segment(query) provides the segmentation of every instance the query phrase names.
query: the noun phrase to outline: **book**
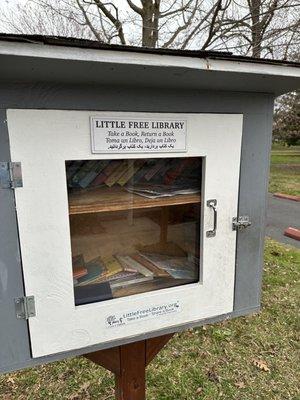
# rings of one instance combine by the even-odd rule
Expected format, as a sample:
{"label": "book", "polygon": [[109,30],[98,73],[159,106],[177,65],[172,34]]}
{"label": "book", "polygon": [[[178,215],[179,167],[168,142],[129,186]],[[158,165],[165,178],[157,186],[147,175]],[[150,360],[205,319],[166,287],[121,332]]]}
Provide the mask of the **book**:
{"label": "book", "polygon": [[168,197],[179,195],[196,194],[201,190],[197,187],[188,187],[183,185],[179,186],[171,186],[159,184],[155,184],[153,185],[149,184],[141,185],[127,185],[125,188],[128,192],[139,195],[144,197],[153,199],[157,198]]}
{"label": "book", "polygon": [[84,162],[85,161],[70,161],[72,162],[67,162],[66,166],[66,170],[67,180],[69,184],[73,183],[71,182],[73,177],[80,169],[83,166]]}
{"label": "book", "polygon": [[121,160],[113,160],[108,163],[108,164],[92,182],[91,185],[94,186],[98,186],[104,183],[104,182],[110,174],[112,174],[114,170],[116,170],[122,162]]}
{"label": "book", "polygon": [[105,184],[110,187],[114,185],[128,169],[129,168],[128,163],[127,161],[123,161],[105,180]]}
{"label": "book", "polygon": [[152,168],[148,170],[144,177],[148,181],[153,177],[163,168],[165,164],[165,160],[164,159],[160,159],[162,160],[157,161]]}
{"label": "book", "polygon": [[174,279],[185,279],[196,280],[198,276],[197,268],[195,264],[187,259],[187,257],[176,257],[168,256],[160,254],[143,254],[144,257],[158,267],[163,269],[167,271]]}
{"label": "book", "polygon": [[193,165],[191,164],[195,161],[194,160],[193,158],[185,158],[181,160],[180,161],[175,167],[168,171],[165,177],[165,184],[169,185],[173,183],[182,173],[185,168],[189,165]]}
{"label": "book", "polygon": [[114,278],[112,277],[117,277],[118,274],[124,273],[123,267],[119,262],[114,256],[108,256],[104,257],[100,256],[98,258],[99,261],[103,267],[103,272],[99,275],[89,282],[89,284],[95,284],[100,283],[105,281],[109,281]]}
{"label": "book", "polygon": [[105,268],[100,257],[96,257],[96,258],[86,263],[87,274],[84,276],[78,279],[78,284],[75,286],[83,286],[91,283],[97,281],[98,278],[105,272]]}
{"label": "book", "polygon": [[119,256],[116,256],[120,262],[120,263],[124,265],[124,268],[128,268],[130,270],[134,270],[145,276],[152,277],[153,279],[154,274],[153,272],[129,256],[123,256],[117,255]]}
{"label": "book", "polygon": [[74,279],[78,279],[86,275],[88,272],[87,268],[83,267],[76,267],[74,268],[73,269],[73,277]]}
{"label": "book", "polygon": [[120,186],[124,186],[134,175],[142,166],[144,164],[144,160],[137,160],[133,165],[129,166],[126,172],[121,176],[117,182]]}
{"label": "book", "polygon": [[146,165],[145,165],[136,172],[133,176],[131,180],[132,184],[134,182],[136,183],[143,179],[148,170],[148,165],[146,160]]}
{"label": "book", "polygon": [[82,166],[76,173],[73,177],[72,180],[72,185],[77,187],[80,186],[80,181],[96,166],[97,162],[98,161],[94,160],[92,161],[86,161]]}
{"label": "book", "polygon": [[113,297],[110,285],[106,282],[102,282],[104,283],[99,283],[94,285],[78,286],[74,288],[75,302],[75,306],[81,305],[88,304],[105,300],[112,299]]}
{"label": "book", "polygon": [[137,284],[149,281],[154,278],[150,276],[145,276],[141,274],[136,274],[135,276],[123,279],[116,280],[110,283],[111,290],[112,289],[117,289],[115,288],[125,287],[131,285]]}
{"label": "book", "polygon": [[107,277],[106,280],[110,282],[113,282],[119,280],[131,279],[138,273],[135,271],[123,271],[118,273],[117,273],[113,275]]}
{"label": "book", "polygon": [[161,277],[169,277],[170,275],[166,270],[162,269],[155,265],[144,257],[143,256],[142,254],[135,254],[131,256],[134,260],[138,262],[142,265],[149,270],[153,272],[154,276]]}
{"label": "book", "polygon": [[80,278],[87,274],[87,268],[86,268],[84,259],[82,254],[72,257],[72,263],[73,277],[76,281],[79,277]]}
{"label": "book", "polygon": [[79,185],[80,187],[84,188],[88,187],[91,183],[99,174],[105,167],[107,164],[107,160],[101,160],[96,162],[89,172],[87,172],[85,176],[80,180]]}
{"label": "book", "polygon": [[112,256],[104,256],[106,257],[101,257],[102,262],[106,269],[106,274],[105,272],[106,277],[111,276],[123,271],[123,268],[121,264],[116,257]]}

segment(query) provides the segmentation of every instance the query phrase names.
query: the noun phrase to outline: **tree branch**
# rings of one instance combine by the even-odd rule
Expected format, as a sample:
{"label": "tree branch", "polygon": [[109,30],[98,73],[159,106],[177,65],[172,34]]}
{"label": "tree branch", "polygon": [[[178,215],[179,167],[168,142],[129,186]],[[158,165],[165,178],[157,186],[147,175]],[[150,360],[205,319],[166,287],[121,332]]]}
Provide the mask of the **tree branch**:
{"label": "tree branch", "polygon": [[76,2],[78,6],[81,11],[86,22],[86,23],[91,30],[94,35],[99,42],[103,42],[103,41],[100,36],[96,29],[95,29],[88,16],[87,13],[84,8],[81,4],[79,0],[76,0]]}
{"label": "tree branch", "polygon": [[127,2],[131,9],[141,16],[143,15],[143,10],[139,7],[134,4],[131,0],[127,0]]}
{"label": "tree branch", "polygon": [[[115,27],[118,33],[119,38],[122,44],[124,45],[126,44],[125,35],[124,37],[123,27],[121,22],[118,17],[118,9],[113,3],[103,3],[102,1],[98,0],[93,0],[95,4],[103,13],[112,23]],[[114,17],[113,15],[106,6],[110,5],[115,8],[117,16],[117,17]]]}

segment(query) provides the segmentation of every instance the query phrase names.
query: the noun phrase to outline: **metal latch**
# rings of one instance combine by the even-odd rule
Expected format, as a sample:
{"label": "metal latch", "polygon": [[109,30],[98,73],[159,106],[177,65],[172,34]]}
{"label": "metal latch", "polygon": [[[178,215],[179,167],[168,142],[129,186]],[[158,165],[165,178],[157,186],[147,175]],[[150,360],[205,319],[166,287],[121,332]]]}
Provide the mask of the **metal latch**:
{"label": "metal latch", "polygon": [[242,230],[250,226],[251,226],[252,223],[251,222],[249,216],[242,216],[238,217],[234,217],[232,221],[232,229],[237,231],[238,230]]}
{"label": "metal latch", "polygon": [[12,189],[20,187],[24,186],[23,185],[22,177],[21,164],[20,162],[0,162],[0,189],[5,189],[9,188]]}
{"label": "metal latch", "polygon": [[19,319],[28,319],[36,316],[35,301],[34,296],[27,296],[23,297],[15,298],[15,305],[16,317]]}

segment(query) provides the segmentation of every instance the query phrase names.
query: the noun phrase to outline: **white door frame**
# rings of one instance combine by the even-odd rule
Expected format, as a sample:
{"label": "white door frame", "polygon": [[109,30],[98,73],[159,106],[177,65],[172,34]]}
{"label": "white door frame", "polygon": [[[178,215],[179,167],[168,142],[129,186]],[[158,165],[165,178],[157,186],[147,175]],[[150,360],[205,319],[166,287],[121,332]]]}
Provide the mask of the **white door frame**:
{"label": "white door frame", "polygon": [[[34,295],[36,303],[36,317],[28,319],[33,358],[130,337],[231,312],[233,308],[235,264],[236,232],[232,231],[232,217],[237,215],[242,128],[242,114],[174,114],[44,110],[8,110],[8,126],[12,161],[22,163],[23,187],[16,189],[15,194],[25,288],[26,295]],[[75,307],[74,302],[71,250],[65,165],[65,160],[129,158],[145,158],[145,154],[92,154],[90,139],[90,116],[136,118],[187,119],[187,151],[183,153],[150,153],[148,157],[174,157],[197,156],[205,157],[205,181],[204,190],[201,194],[202,204],[202,224],[201,228],[203,269],[201,282]],[[180,304],[177,312],[112,328],[105,322],[108,316],[166,304],[166,302]],[[206,205],[207,199],[217,199],[218,217],[217,235],[212,238],[206,237],[205,232],[213,226],[213,212]]]}

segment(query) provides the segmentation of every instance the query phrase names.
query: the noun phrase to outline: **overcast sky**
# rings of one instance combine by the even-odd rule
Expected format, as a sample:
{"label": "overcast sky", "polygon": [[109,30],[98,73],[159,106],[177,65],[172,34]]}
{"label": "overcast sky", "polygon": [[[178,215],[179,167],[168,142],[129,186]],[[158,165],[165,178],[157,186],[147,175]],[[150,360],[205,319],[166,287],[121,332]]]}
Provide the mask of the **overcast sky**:
{"label": "overcast sky", "polygon": [[[5,10],[7,11],[8,9],[13,10],[18,4],[22,5],[25,5],[28,1],[29,0],[0,0],[0,11]],[[130,11],[130,7],[128,5],[126,0],[113,0],[113,3],[120,8],[120,10],[124,12],[124,14]],[[4,32],[8,30],[4,28],[6,27],[5,26],[1,20],[1,14],[0,16],[0,31]],[[135,4],[139,6],[140,4],[140,0],[133,0]]]}

